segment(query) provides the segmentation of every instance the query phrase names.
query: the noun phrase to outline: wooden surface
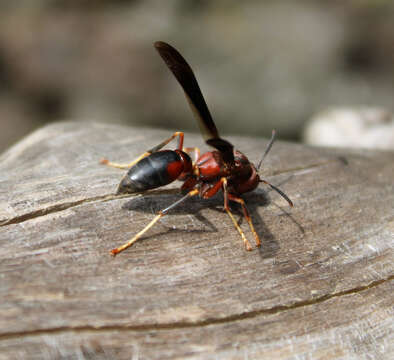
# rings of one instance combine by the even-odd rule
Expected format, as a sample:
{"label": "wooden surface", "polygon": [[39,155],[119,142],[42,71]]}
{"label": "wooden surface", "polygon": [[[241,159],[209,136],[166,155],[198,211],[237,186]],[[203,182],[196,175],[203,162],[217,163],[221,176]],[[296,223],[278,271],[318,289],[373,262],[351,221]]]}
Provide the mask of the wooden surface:
{"label": "wooden surface", "polygon": [[[131,248],[113,259],[107,252],[130,238],[152,219],[155,212],[179,198],[177,183],[145,195],[113,196],[124,171],[99,165],[100,157],[127,162],[168,136],[168,131],[93,124],[62,123],[46,127],[32,134],[0,157],[0,359],[107,358],[132,359],[165,359],[188,358],[213,359],[392,359],[394,355],[393,315],[394,233],[394,153],[321,149],[277,142],[265,162],[263,172],[266,179],[281,187],[296,204],[291,210],[279,195],[262,186],[254,192],[244,196],[263,244],[261,249],[246,252],[238,235],[222,207],[222,196],[207,201],[193,199],[173,211]],[[266,145],[266,140],[229,137],[231,141],[253,161],[257,162]],[[198,145],[207,150],[198,134],[186,134],[186,146]],[[239,206],[233,206],[237,219],[243,218]],[[240,224],[253,242],[246,222]]]}

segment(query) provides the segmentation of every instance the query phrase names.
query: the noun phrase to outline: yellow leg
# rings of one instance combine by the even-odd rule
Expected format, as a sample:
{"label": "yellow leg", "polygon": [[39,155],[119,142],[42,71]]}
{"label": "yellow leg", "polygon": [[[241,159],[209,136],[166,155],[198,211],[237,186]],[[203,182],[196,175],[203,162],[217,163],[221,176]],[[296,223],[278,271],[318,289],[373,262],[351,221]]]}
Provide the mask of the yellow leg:
{"label": "yellow leg", "polygon": [[127,164],[122,164],[114,162],[109,161],[109,160],[104,158],[100,160],[100,163],[109,166],[122,169],[128,169],[135,165],[137,162],[155,152],[158,151],[166,145],[177,136],[179,137],[178,144],[178,149],[182,149],[183,145],[184,133],[182,132],[175,132],[172,136],[167,139],[151,149],[147,151],[138,157],[138,158]]}
{"label": "yellow leg", "polygon": [[151,222],[142,230],[138,233],[130,240],[126,243],[117,248],[111,250],[110,253],[114,256],[126,249],[132,245],[145,233],[162,217],[170,210],[175,207],[179,204],[184,201],[188,198],[196,195],[200,192],[196,189],[193,189],[188,193],[180,199],[175,202],[166,208],[160,211],[159,212]]}
{"label": "yellow leg", "polygon": [[230,217],[235,227],[238,231],[244,243],[245,247],[247,251],[251,251],[253,249],[252,248],[244,233],[235,219],[229,208],[228,201],[229,197],[227,196],[229,195],[227,189],[227,180],[226,178],[222,178],[221,180],[223,184],[224,200],[224,207],[227,213]]}
{"label": "yellow leg", "polygon": [[146,152],[140,156],[136,159],[130,163],[126,164],[123,164],[112,162],[104,158],[100,160],[100,163],[104,165],[121,169],[128,169],[135,165],[136,163],[145,157],[150,155],[152,153]]}
{"label": "yellow leg", "polygon": [[251,230],[255,238],[256,246],[259,247],[261,246],[261,241],[256,231],[252,222],[250,214],[247,208],[243,199],[230,194],[229,195],[229,199],[232,201],[238,202],[242,207],[244,215],[249,224]]}
{"label": "yellow leg", "polygon": [[194,152],[194,156],[193,163],[196,163],[197,159],[200,157],[200,149],[197,147],[186,147],[188,148],[183,148],[183,151],[187,153],[187,154],[191,154],[189,153]]}
{"label": "yellow leg", "polygon": [[164,215],[163,213],[159,212],[159,214],[141,231],[134,236],[131,240],[119,247],[111,250],[111,254],[114,256],[131,246],[134,243],[147,231]]}

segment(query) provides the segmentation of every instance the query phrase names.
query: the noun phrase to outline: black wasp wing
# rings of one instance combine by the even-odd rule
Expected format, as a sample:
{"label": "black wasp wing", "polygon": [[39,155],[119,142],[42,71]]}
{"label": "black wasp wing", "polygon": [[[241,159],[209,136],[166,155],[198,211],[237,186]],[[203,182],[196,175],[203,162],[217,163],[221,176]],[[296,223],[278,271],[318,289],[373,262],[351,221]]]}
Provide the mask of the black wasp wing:
{"label": "black wasp wing", "polygon": [[154,45],[158,52],[183,89],[192,111],[196,118],[202,134],[207,144],[219,150],[222,154],[224,161],[228,163],[234,163],[233,145],[219,136],[218,131],[214,123],[192,69],[186,61],[178,51],[170,45],[161,41],[157,41]]}

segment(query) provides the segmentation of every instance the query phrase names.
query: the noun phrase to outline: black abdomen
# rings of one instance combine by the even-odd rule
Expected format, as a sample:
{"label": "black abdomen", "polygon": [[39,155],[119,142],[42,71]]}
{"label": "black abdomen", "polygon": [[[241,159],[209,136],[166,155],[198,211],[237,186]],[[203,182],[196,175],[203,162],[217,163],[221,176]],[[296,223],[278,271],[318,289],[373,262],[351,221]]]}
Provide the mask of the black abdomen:
{"label": "black abdomen", "polygon": [[153,153],[147,157],[146,157],[141,160],[131,168],[128,171],[122,180],[118,188],[118,193],[129,193],[140,192],[169,184],[177,178],[183,172],[183,163],[181,157],[174,151],[168,150],[164,150]]}

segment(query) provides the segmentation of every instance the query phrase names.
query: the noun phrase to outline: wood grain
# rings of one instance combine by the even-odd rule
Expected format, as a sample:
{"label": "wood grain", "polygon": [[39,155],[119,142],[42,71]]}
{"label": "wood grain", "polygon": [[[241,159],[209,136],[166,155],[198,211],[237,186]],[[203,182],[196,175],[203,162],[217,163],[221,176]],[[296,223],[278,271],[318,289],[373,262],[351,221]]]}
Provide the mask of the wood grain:
{"label": "wood grain", "polygon": [[[281,197],[264,187],[244,196],[263,244],[261,249],[246,252],[238,235],[222,207],[222,196],[207,200],[192,199],[174,210],[132,247],[115,258],[109,257],[108,250],[125,242],[151,220],[155,212],[179,198],[179,182],[143,195],[114,196],[115,189],[124,172],[97,164],[101,157],[127,162],[168,136],[168,131],[93,124],[62,123],[48,126],[35,132],[0,157],[0,358],[75,358],[164,359],[187,358],[222,359],[391,359],[394,355],[393,317],[394,173],[394,152],[324,149],[280,142],[275,144],[262,170],[267,179],[284,190],[296,205],[290,210]],[[257,163],[267,140],[229,137],[236,147]],[[186,135],[186,146],[200,146],[206,150],[199,135]],[[253,241],[246,222],[240,222],[248,238]],[[243,219],[239,206],[233,206],[237,219]]]}

